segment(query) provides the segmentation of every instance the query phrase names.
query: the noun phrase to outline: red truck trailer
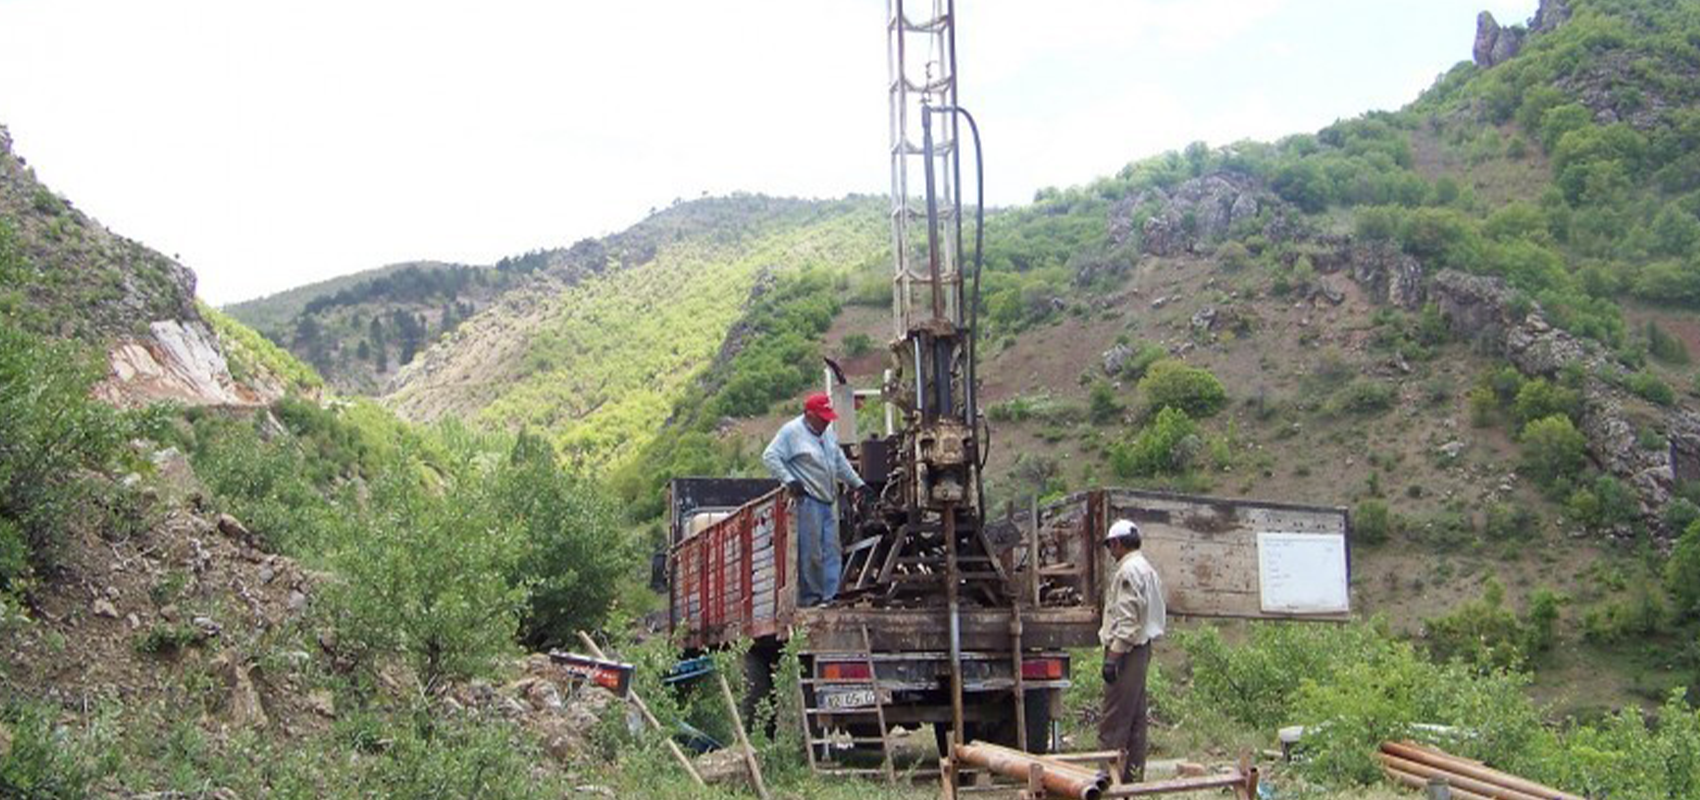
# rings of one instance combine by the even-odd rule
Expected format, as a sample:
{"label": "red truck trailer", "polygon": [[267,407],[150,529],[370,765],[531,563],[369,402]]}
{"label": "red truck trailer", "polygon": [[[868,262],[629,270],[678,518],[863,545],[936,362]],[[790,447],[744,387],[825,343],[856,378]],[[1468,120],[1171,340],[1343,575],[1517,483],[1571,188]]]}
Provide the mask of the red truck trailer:
{"label": "red truck trailer", "polygon": [[[1011,596],[1003,607],[964,606],[960,614],[965,723],[974,736],[1043,750],[1070,678],[1069,648],[1096,647],[1107,558],[1099,540],[1110,521],[1124,516],[1138,521],[1146,535],[1148,555],[1164,574],[1172,613],[1200,616],[1338,618],[1347,612],[1342,606],[1277,612],[1259,606],[1258,541],[1270,531],[1335,540],[1344,554],[1348,523],[1345,509],[1105,488],[1075,494],[1041,508],[1036,519],[1008,526],[996,537]],[[802,660],[808,692],[804,700],[821,729],[839,725],[857,735],[877,734],[864,712],[878,704],[885,727],[949,723],[949,618],[941,604],[891,605],[878,596],[849,594],[829,606],[797,608],[793,502],[775,481],[755,479],[679,478],[670,483],[669,622],[674,639],[690,649],[715,649],[747,638],[752,641],[749,675],[755,695],[769,688],[770,667],[781,645],[794,636],[807,637]],[[853,587],[857,542],[847,542],[845,586]]]}

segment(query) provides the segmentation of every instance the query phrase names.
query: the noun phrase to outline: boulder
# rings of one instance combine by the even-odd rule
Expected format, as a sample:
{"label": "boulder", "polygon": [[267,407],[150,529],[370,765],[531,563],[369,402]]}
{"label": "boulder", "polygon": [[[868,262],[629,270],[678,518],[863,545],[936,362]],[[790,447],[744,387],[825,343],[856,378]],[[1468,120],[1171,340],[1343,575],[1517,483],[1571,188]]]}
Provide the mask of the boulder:
{"label": "boulder", "polygon": [[95,600],[92,605],[92,612],[95,616],[112,619],[116,619],[119,615],[117,609],[111,601],[103,597]]}
{"label": "boulder", "polygon": [[1133,348],[1125,344],[1119,343],[1102,354],[1102,365],[1105,373],[1112,376],[1119,375],[1129,360],[1134,354]]}
{"label": "boulder", "polygon": [[694,763],[698,772],[708,785],[745,786],[748,782],[748,771],[741,752],[732,747],[706,753],[695,758]]}
{"label": "boulder", "polygon": [[226,652],[217,657],[210,665],[213,674],[221,680],[226,691],[224,712],[229,723],[237,728],[257,728],[266,726],[269,721],[251,675],[251,664]]}

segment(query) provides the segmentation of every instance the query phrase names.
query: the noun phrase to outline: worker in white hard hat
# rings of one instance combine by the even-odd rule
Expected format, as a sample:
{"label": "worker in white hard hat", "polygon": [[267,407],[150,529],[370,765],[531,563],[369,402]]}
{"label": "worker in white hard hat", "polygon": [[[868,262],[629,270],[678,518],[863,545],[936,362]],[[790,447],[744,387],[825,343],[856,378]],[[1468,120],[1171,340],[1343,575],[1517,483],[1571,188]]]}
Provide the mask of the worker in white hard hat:
{"label": "worker in white hard hat", "polygon": [[1129,519],[1119,519],[1109,527],[1103,543],[1115,561],[1114,571],[1106,589],[1100,639],[1104,649],[1103,676],[1105,690],[1099,727],[1100,748],[1123,752],[1123,782],[1132,781],[1136,773],[1143,780],[1148,745],[1147,736],[1148,723],[1146,682],[1153,642],[1163,635],[1166,621],[1165,603],[1160,577],[1141,551],[1142,539],[1138,526]]}

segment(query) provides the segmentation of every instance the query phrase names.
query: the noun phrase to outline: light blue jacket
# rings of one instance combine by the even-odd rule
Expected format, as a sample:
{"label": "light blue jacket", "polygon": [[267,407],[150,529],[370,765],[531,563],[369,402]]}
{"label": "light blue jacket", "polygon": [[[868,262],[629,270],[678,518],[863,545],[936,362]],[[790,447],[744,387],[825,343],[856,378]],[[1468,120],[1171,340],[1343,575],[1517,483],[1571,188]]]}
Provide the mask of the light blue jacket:
{"label": "light blue jacket", "polygon": [[762,459],[772,476],[783,483],[800,481],[808,495],[824,503],[832,503],[836,493],[835,479],[861,489],[865,484],[844,454],[830,425],[818,437],[809,429],[805,417],[801,415],[783,425],[763,453]]}

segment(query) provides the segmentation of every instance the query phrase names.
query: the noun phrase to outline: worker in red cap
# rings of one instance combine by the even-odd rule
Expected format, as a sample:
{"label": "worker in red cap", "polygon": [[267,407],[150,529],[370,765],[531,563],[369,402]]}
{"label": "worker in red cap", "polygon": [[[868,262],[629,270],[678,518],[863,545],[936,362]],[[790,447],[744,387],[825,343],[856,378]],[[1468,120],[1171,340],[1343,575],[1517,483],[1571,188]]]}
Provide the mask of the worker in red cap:
{"label": "worker in red cap", "polygon": [[805,398],[803,414],[783,425],[763,453],[763,461],[773,477],[782,483],[796,500],[799,588],[799,605],[807,607],[828,602],[836,596],[841,580],[842,556],[834,507],[838,482],[842,481],[858,492],[866,486],[839,446],[831,424],[838,417],[825,393],[814,393]]}

